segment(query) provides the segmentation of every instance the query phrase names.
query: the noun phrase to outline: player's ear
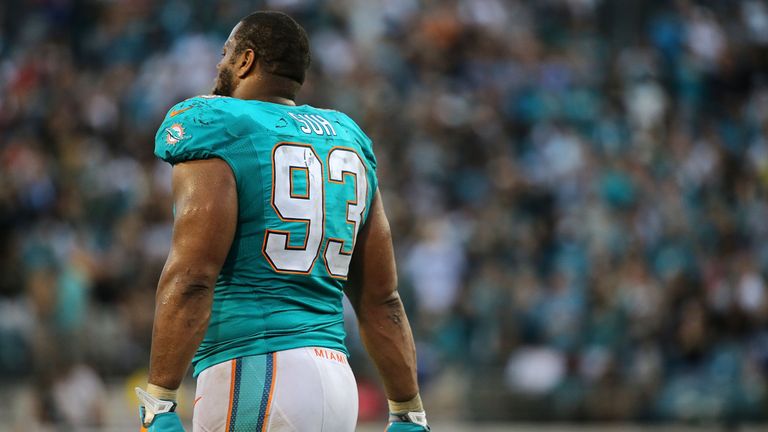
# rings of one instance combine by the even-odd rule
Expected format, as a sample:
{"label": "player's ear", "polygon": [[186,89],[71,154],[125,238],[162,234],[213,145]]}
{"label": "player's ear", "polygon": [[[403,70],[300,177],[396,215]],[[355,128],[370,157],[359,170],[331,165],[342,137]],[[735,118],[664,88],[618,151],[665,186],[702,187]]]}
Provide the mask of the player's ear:
{"label": "player's ear", "polygon": [[256,63],[256,57],[255,52],[251,49],[246,49],[240,55],[237,60],[236,65],[236,76],[241,79],[248,75],[253,68],[255,67]]}

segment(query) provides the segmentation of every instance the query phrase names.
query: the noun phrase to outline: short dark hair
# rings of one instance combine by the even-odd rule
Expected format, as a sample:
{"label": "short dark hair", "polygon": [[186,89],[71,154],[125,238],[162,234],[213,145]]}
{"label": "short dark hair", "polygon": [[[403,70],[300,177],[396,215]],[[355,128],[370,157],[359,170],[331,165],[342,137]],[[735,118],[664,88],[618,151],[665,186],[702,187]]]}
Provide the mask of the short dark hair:
{"label": "short dark hair", "polygon": [[257,59],[263,61],[270,73],[291,79],[300,83],[304,82],[306,72],[309,67],[311,60],[308,37],[306,31],[291,17],[281,12],[271,11],[258,11],[247,16],[241,20],[240,27],[235,35],[235,53],[239,54],[248,49],[253,50]]}

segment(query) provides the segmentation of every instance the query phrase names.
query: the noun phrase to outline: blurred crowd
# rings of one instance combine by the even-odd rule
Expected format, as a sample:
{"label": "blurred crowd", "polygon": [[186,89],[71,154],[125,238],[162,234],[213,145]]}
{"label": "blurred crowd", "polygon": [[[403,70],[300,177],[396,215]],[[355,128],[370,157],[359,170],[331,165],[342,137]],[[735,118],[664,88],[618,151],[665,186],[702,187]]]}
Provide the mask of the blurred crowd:
{"label": "blurred crowd", "polygon": [[[170,167],[152,157],[154,133],[168,108],[182,99],[210,91],[222,43],[239,18],[260,7],[287,11],[306,27],[311,37],[313,67],[298,102],[348,112],[374,140],[382,192],[395,238],[401,285],[419,348],[422,385],[428,405],[465,419],[656,420],[727,421],[766,420],[768,403],[768,4],[762,0],[661,1],[611,0],[274,0],[264,1],[206,0],[4,0],[0,5],[0,383],[32,382],[42,422],[101,423],[98,404],[106,382],[128,376],[147,366],[155,287],[171,238]],[[364,396],[376,393],[375,376],[350,323],[349,347]],[[73,393],[94,408],[87,415],[71,401]]]}

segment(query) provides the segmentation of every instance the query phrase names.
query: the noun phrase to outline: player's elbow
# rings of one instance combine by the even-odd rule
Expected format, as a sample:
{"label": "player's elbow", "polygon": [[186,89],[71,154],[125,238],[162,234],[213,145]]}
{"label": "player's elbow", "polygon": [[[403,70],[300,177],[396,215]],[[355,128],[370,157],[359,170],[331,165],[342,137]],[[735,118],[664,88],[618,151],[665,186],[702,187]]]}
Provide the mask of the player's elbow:
{"label": "player's elbow", "polygon": [[214,290],[215,284],[202,279],[200,280],[193,280],[185,281],[179,285],[179,295],[185,297],[207,297],[212,295]]}
{"label": "player's elbow", "polygon": [[212,296],[214,290],[218,272],[211,268],[210,269],[205,266],[199,266],[181,265],[177,264],[167,266],[164,270],[158,288],[158,297],[174,296],[180,299],[188,299]]}
{"label": "player's elbow", "polygon": [[362,300],[356,310],[359,324],[362,329],[373,327],[380,328],[382,319],[396,319],[399,323],[405,314],[404,310],[404,306],[397,290],[393,290],[388,295]]}
{"label": "player's elbow", "polygon": [[393,275],[385,279],[377,281],[375,284],[371,284],[370,289],[363,289],[360,298],[360,305],[367,307],[379,307],[386,306],[394,302],[400,302],[400,297],[397,288],[397,277]]}

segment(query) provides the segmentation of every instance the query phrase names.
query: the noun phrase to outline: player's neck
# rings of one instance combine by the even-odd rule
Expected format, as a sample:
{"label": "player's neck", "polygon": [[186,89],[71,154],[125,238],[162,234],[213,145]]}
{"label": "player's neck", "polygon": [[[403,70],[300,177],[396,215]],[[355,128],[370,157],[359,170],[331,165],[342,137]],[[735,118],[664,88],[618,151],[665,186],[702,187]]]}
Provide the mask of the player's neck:
{"label": "player's neck", "polygon": [[285,105],[293,106],[297,105],[293,99],[278,96],[274,96],[264,95],[265,96],[240,97],[240,99],[255,100]]}
{"label": "player's neck", "polygon": [[300,83],[280,77],[262,77],[259,79],[243,81],[235,90],[232,96],[236,98],[250,100],[257,100],[279,104],[295,106],[295,97],[300,87]]}

